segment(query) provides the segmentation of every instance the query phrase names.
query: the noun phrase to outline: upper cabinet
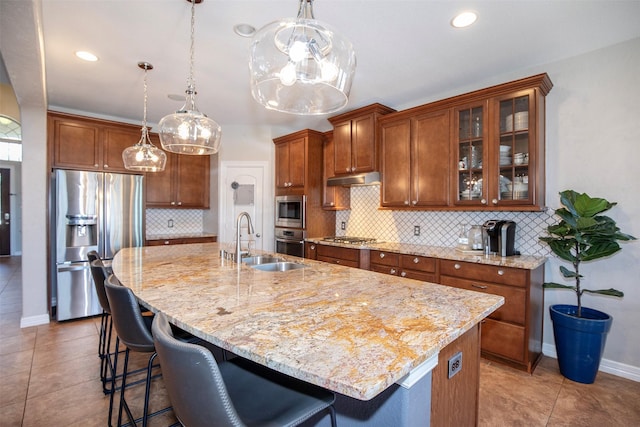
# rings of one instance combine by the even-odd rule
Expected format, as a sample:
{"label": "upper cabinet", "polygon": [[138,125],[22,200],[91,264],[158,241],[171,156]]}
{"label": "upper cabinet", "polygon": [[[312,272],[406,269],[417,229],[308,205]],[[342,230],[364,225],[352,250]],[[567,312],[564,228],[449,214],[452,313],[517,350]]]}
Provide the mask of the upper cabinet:
{"label": "upper cabinet", "polygon": [[381,155],[381,206],[391,208],[419,209],[540,211],[544,208],[545,110],[545,97],[553,87],[547,73],[530,77],[424,105],[379,118]]}
{"label": "upper cabinet", "polygon": [[57,168],[93,171],[135,173],[126,169],[123,162],[122,155],[123,150],[137,143],[141,137],[140,127],[121,123],[60,113],[48,112],[48,133],[50,152],[50,163],[52,167]]}
{"label": "upper cabinet", "polygon": [[333,164],[334,176],[347,175],[374,171],[378,170],[377,123],[378,118],[395,110],[380,104],[372,104],[372,105],[354,110],[328,119],[333,126],[333,141],[335,149],[333,155]]}
{"label": "upper cabinet", "polygon": [[417,208],[444,207],[448,205],[449,191],[450,111],[446,109],[437,111],[415,109],[407,112],[390,115],[380,119],[381,155],[381,165],[380,170],[382,178],[381,193],[381,206],[397,208]]}
{"label": "upper cabinet", "polygon": [[276,188],[276,195],[305,194],[305,187],[312,185],[318,185],[321,177],[322,154],[323,134],[312,130],[304,130],[274,139],[276,166],[275,170]]}
{"label": "upper cabinet", "polygon": [[453,112],[455,123],[451,138],[453,151],[452,168],[452,198],[456,207],[475,209],[487,207],[492,210],[540,210],[544,208],[545,110],[545,97],[553,85],[547,75],[544,74],[487,89],[484,98],[454,107]]}
{"label": "upper cabinet", "polygon": [[[145,173],[146,201],[146,206],[154,208],[208,209],[210,206],[210,197],[209,192],[210,184],[210,156],[190,155],[178,154],[166,152],[167,156],[167,162],[164,172]],[[152,134],[151,139],[156,146],[160,146],[157,134]]]}
{"label": "upper cabinet", "polygon": [[333,131],[324,132],[323,157],[322,187],[323,191],[322,198],[322,208],[328,210],[345,210],[350,209],[350,188],[341,186],[327,186],[327,178],[334,176],[334,160],[335,146],[333,138]]}

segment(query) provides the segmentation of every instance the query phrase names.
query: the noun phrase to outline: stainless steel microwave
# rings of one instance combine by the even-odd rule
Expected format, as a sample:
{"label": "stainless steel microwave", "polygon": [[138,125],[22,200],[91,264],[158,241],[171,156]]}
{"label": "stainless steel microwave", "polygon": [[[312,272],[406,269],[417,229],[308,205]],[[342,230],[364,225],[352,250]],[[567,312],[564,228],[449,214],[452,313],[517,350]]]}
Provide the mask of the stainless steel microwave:
{"label": "stainless steel microwave", "polygon": [[286,196],[276,196],[275,201],[275,227],[304,228],[306,227],[306,196],[302,195],[288,195]]}

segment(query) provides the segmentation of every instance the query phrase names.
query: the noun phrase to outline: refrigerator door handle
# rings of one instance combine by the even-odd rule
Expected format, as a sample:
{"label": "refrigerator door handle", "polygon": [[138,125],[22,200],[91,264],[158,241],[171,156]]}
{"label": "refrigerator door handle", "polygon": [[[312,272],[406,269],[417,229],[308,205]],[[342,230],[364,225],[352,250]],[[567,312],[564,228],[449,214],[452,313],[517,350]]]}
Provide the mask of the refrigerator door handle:
{"label": "refrigerator door handle", "polygon": [[58,272],[79,271],[89,268],[89,263],[76,263],[74,264],[59,264],[58,267]]}

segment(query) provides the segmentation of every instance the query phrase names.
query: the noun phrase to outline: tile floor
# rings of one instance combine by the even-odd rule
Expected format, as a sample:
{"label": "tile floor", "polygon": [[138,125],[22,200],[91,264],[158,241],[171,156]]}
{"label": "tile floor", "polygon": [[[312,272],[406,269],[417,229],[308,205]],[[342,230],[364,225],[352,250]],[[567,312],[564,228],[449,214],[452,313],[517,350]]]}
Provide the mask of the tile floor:
{"label": "tile floor", "polygon": [[[49,324],[21,329],[19,325],[21,313],[21,274],[19,257],[0,257],[0,426],[106,426],[109,398],[102,393],[99,378],[99,362],[97,351],[100,322],[98,318]],[[640,426],[640,383],[635,382],[601,372],[593,385],[578,384],[565,379],[559,374],[555,360],[545,357],[532,376],[498,364],[482,360],[481,370],[479,426],[577,426],[586,427],[621,426]],[[163,408],[167,403],[161,381],[153,381],[151,410]],[[175,419],[170,411],[151,420],[150,427],[171,425]],[[145,356],[132,358],[134,366],[145,366]],[[141,391],[140,386],[130,391],[134,402]],[[134,414],[140,414],[140,407],[133,404]]]}

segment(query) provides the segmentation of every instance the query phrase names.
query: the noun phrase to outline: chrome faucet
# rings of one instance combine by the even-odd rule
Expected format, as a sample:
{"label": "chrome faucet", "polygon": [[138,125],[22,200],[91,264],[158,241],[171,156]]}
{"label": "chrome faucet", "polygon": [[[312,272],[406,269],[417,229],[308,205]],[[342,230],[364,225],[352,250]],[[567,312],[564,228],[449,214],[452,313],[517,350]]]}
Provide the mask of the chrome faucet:
{"label": "chrome faucet", "polygon": [[242,255],[248,255],[250,250],[242,251],[241,246],[241,221],[243,217],[246,217],[247,223],[248,234],[253,234],[254,232],[252,221],[250,215],[246,212],[242,212],[237,216],[236,227],[236,243],[235,258],[235,262],[240,263]]}

